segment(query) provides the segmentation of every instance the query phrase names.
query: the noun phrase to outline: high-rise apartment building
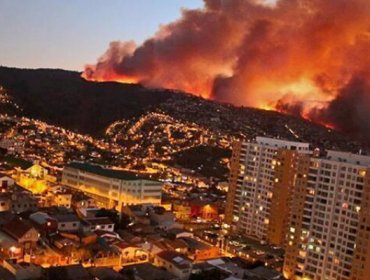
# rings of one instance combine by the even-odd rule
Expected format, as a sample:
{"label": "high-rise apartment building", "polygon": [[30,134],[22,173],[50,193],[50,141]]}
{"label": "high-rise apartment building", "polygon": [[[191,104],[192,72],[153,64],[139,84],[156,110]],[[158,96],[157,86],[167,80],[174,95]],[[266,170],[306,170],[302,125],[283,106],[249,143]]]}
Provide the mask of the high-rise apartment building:
{"label": "high-rise apartment building", "polygon": [[370,161],[370,157],[341,152],[329,151],[325,157],[319,158],[299,155],[293,191],[293,199],[291,205],[291,217],[289,223],[284,270],[284,274],[288,279],[321,280],[370,280]]}
{"label": "high-rise apartment building", "polygon": [[283,245],[288,227],[288,221],[290,210],[290,203],[296,165],[296,159],[299,154],[309,154],[309,144],[262,137],[257,137],[255,142],[251,142],[235,143],[233,147],[233,154],[230,165],[229,189],[225,214],[225,221],[232,226],[233,230],[254,238],[267,241],[274,244]]}

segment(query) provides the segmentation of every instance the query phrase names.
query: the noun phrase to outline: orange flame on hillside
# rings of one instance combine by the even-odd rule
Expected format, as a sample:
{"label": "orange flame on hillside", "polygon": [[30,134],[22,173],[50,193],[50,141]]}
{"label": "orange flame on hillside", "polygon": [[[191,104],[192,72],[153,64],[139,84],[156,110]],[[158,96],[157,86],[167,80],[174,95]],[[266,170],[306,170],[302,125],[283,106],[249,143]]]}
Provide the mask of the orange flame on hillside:
{"label": "orange flame on hillside", "polygon": [[263,1],[247,0],[204,0],[204,7],[196,10],[182,10],[182,18],[172,23],[161,26],[158,32],[141,45],[137,45],[133,42],[112,42],[106,52],[95,65],[87,65],[83,76],[88,80],[101,81],[138,82],[150,87],[162,87],[180,90],[223,102],[275,110],[304,117],[361,137],[370,138],[370,60],[370,0],[280,0],[274,5],[263,5]]}

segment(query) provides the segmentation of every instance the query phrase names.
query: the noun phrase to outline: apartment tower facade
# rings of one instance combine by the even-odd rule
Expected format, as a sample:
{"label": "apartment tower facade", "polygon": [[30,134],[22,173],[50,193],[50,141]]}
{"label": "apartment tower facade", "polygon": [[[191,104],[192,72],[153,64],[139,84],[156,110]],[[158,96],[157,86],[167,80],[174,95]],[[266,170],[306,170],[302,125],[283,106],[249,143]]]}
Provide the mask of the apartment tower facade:
{"label": "apartment tower facade", "polygon": [[291,209],[284,267],[284,274],[288,279],[321,280],[361,280],[370,279],[370,174],[370,157],[341,152],[329,151],[325,157],[317,158],[303,155],[299,156],[293,194],[294,199],[291,204]]}
{"label": "apartment tower facade", "polygon": [[262,137],[257,137],[256,141],[250,142],[234,143],[233,148],[233,154],[230,165],[229,189],[225,214],[225,222],[231,226],[232,230],[253,238],[260,240],[265,240],[270,243],[283,246],[285,241],[286,232],[288,227],[290,208],[290,203],[293,185],[296,166],[296,159],[299,154],[310,154],[309,144]]}

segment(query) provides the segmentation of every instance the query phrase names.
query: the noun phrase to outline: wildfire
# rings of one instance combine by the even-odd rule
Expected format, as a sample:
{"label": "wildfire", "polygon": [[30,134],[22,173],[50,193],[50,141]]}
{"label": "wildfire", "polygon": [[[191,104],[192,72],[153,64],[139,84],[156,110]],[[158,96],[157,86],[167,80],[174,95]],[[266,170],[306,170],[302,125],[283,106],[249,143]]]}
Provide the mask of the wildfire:
{"label": "wildfire", "polygon": [[[204,8],[195,10],[183,10],[181,19],[163,26],[157,33],[140,45],[130,42],[112,42],[108,50],[98,61],[96,65],[88,65],[83,75],[86,79],[97,81],[114,81],[134,83],[141,83],[150,87],[160,87],[180,90],[204,97],[220,101],[278,111],[301,116],[308,119],[357,134],[370,130],[366,124],[370,116],[370,85],[370,58],[368,54],[370,50],[370,2],[366,0],[341,1],[333,0],[281,0],[271,5],[263,4],[263,1],[245,0],[204,0]],[[341,117],[343,111],[347,112],[351,116]]]}

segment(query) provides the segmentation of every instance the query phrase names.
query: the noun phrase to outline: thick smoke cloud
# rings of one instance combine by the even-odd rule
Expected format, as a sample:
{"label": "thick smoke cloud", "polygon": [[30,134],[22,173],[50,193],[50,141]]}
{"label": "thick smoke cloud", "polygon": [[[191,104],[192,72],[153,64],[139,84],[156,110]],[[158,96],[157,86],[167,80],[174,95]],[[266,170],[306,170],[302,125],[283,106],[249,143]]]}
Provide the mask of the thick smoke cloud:
{"label": "thick smoke cloud", "polygon": [[[370,0],[280,0],[274,5],[266,5],[256,0],[204,0],[204,8],[196,10],[183,10],[182,16],[178,21],[162,26],[154,36],[138,46],[133,42],[112,42],[107,51],[96,64],[85,66],[84,78],[98,81],[111,80],[126,82],[139,82],[151,87],[162,87],[178,89],[224,102],[278,110],[307,117],[321,123],[329,123],[344,131],[351,132],[347,122],[339,119],[341,108],[337,103],[344,98],[352,109],[348,109],[355,119],[370,111],[369,95],[369,87],[364,85],[361,91],[352,84],[359,80],[368,81],[370,70]],[[361,114],[356,115],[355,109],[359,101],[362,105]]]}
{"label": "thick smoke cloud", "polygon": [[368,141],[370,138],[370,84],[369,79],[358,76],[351,81],[346,87],[342,89],[336,97],[329,104],[325,109],[318,109],[310,111],[310,117],[312,120],[323,121],[328,124],[335,125],[337,129],[341,130],[355,137]]}

